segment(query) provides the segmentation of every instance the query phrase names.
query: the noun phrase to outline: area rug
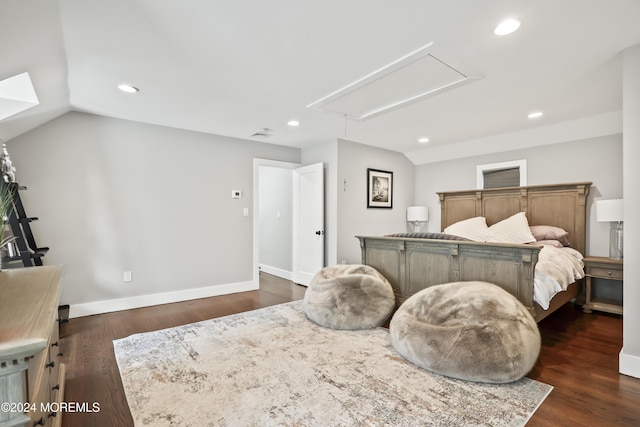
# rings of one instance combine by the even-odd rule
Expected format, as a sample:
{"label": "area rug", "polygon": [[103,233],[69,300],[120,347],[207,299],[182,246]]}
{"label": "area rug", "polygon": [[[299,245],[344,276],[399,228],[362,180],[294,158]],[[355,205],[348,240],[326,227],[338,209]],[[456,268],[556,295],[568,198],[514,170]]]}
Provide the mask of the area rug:
{"label": "area rug", "polygon": [[381,328],[362,331],[337,331],[318,326],[306,319],[301,302],[297,301],[257,310],[168,329],[134,335],[114,341],[115,354],[135,425],[231,426],[523,426],[550,392],[553,387],[527,378],[506,385],[484,384],[461,381],[430,373],[404,360],[391,345],[388,330]]}

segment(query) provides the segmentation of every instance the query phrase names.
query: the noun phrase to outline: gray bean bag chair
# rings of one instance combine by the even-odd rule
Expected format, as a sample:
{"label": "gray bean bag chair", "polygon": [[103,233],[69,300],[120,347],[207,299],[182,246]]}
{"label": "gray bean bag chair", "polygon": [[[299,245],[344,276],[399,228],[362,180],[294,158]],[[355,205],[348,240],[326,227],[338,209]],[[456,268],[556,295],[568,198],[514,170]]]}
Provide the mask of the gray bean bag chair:
{"label": "gray bean bag chair", "polygon": [[406,359],[423,368],[449,377],[480,382],[501,383],[516,381],[528,373],[534,365],[540,352],[541,340],[537,324],[525,307],[513,296],[496,285],[484,282],[456,282],[431,287],[418,292],[403,303],[390,322],[391,341],[396,350]]}
{"label": "gray bean bag chair", "polygon": [[392,313],[395,305],[395,298],[393,290],[386,278],[373,268],[365,265],[337,265],[324,268],[316,274],[307,288],[303,301],[304,310],[308,318],[319,325],[329,328],[347,330],[367,329],[383,325]]}

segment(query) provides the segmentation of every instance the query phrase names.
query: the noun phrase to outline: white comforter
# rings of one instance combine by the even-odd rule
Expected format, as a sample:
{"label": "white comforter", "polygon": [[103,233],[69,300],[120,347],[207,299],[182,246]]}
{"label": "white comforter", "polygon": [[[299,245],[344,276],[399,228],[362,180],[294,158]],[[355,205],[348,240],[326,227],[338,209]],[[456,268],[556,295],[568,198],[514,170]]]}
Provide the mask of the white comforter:
{"label": "white comforter", "polygon": [[558,248],[544,244],[539,254],[539,258],[535,268],[534,293],[534,299],[544,310],[548,309],[551,299],[559,292],[566,290],[569,285],[579,279],[584,278],[584,267],[582,254],[574,249],[568,247]]}

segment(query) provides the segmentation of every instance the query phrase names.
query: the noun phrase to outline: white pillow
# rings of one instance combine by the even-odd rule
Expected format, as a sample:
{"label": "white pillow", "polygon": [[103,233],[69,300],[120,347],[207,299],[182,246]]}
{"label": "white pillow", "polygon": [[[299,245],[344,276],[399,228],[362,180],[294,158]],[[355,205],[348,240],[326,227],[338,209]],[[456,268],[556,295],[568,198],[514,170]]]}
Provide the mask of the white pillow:
{"label": "white pillow", "polygon": [[488,242],[507,243],[522,244],[534,242],[536,241],[535,237],[533,236],[529,227],[528,221],[524,212],[520,212],[495,224],[488,228]]}
{"label": "white pillow", "polygon": [[488,237],[488,233],[489,229],[487,225],[484,217],[475,217],[457,222],[444,229],[444,233],[463,237],[474,241],[485,242]]}

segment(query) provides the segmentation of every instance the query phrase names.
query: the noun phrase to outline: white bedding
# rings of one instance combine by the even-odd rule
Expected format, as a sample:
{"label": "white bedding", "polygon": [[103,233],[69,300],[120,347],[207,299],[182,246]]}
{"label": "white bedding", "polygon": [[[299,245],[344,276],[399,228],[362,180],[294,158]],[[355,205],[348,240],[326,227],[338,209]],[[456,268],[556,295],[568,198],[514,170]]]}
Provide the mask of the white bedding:
{"label": "white bedding", "polygon": [[579,279],[584,278],[584,267],[582,254],[574,249],[568,247],[558,248],[547,245],[543,245],[535,268],[534,291],[534,301],[538,303],[543,309],[547,310],[551,300],[557,293],[566,290],[569,285]]}

